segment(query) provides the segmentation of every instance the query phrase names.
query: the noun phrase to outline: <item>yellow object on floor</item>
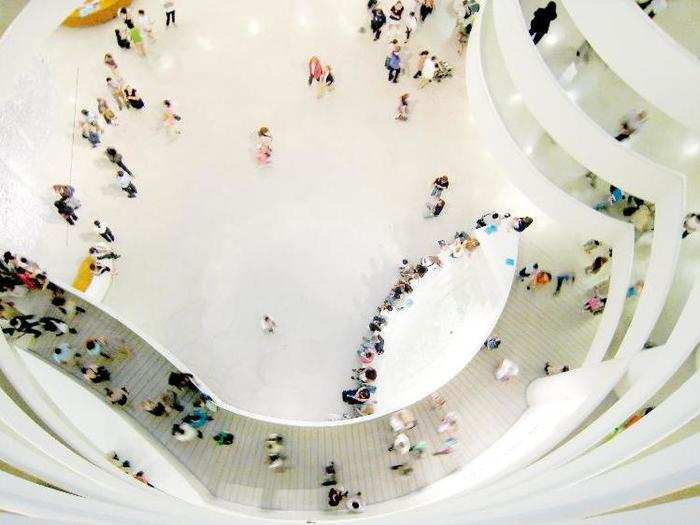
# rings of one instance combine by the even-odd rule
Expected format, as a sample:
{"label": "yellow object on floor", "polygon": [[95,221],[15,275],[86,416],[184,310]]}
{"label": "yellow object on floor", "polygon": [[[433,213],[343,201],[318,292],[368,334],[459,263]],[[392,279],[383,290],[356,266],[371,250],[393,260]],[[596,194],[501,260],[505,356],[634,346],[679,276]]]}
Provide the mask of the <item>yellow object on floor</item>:
{"label": "yellow object on floor", "polygon": [[91,256],[87,256],[82,261],[80,265],[76,276],[73,282],[72,286],[79,291],[85,292],[92,282],[93,276],[89,266],[96,263],[96,260]]}
{"label": "yellow object on floor", "polygon": [[83,5],[77,8],[64,20],[63,25],[70,27],[86,27],[101,24],[109,21],[115,18],[120,8],[129,6],[133,0],[86,0]]}

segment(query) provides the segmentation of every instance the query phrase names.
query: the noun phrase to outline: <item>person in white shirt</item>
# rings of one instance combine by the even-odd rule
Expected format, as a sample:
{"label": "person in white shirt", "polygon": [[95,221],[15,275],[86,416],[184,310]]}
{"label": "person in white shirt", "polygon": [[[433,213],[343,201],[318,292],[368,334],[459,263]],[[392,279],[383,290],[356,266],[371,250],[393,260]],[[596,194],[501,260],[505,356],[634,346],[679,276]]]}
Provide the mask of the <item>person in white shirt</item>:
{"label": "person in white shirt", "polygon": [[151,41],[155,40],[155,37],[153,33],[153,24],[149,17],[145,13],[143,9],[138,9],[138,15],[136,19],[136,24],[146,35]]}
{"label": "person in white shirt", "polygon": [[410,440],[406,434],[402,432],[397,435],[392,445],[388,449],[389,453],[395,451],[399,454],[403,455],[408,453],[411,445]]}
{"label": "person in white shirt", "polygon": [[619,134],[614,139],[618,141],[623,141],[629,139],[630,136],[642,129],[648,118],[648,111],[632,109],[621,119]]}
{"label": "person in white shirt", "polygon": [[346,505],[349,512],[356,513],[361,513],[364,509],[364,505],[361,499],[361,492],[357,492],[356,495],[346,500]]}
{"label": "person in white shirt", "polygon": [[264,315],[261,321],[261,327],[265,333],[273,333],[275,330],[277,325],[275,321],[268,315]]}
{"label": "person in white shirt", "polygon": [[105,241],[110,242],[114,242],[115,238],[110,228],[107,224],[101,223],[98,219],[93,222],[96,231],[98,235],[102,237]]}
{"label": "person in white shirt", "polygon": [[184,422],[181,422],[172,426],[171,433],[175,438],[175,439],[181,442],[185,442],[190,441],[196,437],[202,439],[203,435],[201,430],[196,429],[188,423]]}
{"label": "person in white shirt", "polygon": [[508,359],[503,359],[503,360],[495,372],[495,378],[500,381],[507,381],[513,377],[517,376],[519,372],[519,368],[517,364],[512,361]]}
{"label": "person in white shirt", "polygon": [[131,177],[122,170],[117,170],[116,175],[117,183],[123,191],[127,193],[128,198],[135,198],[137,195],[137,190],[131,179]]}
{"label": "person in white shirt", "polygon": [[409,43],[408,42],[412,33],[417,27],[418,22],[414,11],[410,11],[405,21],[405,32],[406,36],[405,43]]}
{"label": "person in white shirt", "polygon": [[166,16],[166,27],[170,26],[171,21],[174,26],[176,26],[175,17],[175,0],[164,0],[163,5]]}
{"label": "person in white shirt", "polygon": [[683,225],[684,227],[684,231],[681,238],[686,238],[687,236],[700,230],[700,214],[696,213],[688,213],[685,217]]}
{"label": "person in white shirt", "polygon": [[429,60],[425,60],[421,72],[421,81],[419,87],[419,89],[424,87],[433,80],[435,73],[437,65],[437,56],[432,56]]}

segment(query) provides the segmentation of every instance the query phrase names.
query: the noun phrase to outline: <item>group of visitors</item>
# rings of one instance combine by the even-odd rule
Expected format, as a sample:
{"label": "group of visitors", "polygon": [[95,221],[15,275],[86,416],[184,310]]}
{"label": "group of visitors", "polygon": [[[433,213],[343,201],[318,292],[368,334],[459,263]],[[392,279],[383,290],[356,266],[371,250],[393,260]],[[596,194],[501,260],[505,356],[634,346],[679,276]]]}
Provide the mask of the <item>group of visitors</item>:
{"label": "group of visitors", "polygon": [[134,471],[130,460],[124,460],[115,452],[110,452],[106,454],[107,459],[120,470],[140,482],[154,489],[154,486],[146,476],[143,470]]}

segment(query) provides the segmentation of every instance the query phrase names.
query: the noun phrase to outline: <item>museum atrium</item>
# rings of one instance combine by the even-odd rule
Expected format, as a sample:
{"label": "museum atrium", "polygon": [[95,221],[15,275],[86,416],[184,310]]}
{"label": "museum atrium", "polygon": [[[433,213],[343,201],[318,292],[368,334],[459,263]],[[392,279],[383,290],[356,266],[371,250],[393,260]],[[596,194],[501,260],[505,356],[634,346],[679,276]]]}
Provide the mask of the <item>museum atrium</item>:
{"label": "museum atrium", "polygon": [[372,525],[700,524],[700,61],[700,0],[86,0],[0,0],[0,491],[0,525],[52,523],[118,525],[363,522]]}

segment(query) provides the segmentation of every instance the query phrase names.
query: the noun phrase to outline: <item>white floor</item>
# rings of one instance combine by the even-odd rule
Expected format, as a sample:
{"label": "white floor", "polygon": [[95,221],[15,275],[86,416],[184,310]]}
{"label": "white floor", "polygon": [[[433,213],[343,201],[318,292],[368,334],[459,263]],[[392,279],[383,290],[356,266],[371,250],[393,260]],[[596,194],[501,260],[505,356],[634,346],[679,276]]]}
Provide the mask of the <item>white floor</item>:
{"label": "white floor", "polygon": [[[158,40],[144,58],[117,50],[111,24],[91,29],[60,29],[48,40],[44,55],[57,83],[62,133],[57,134],[27,184],[43,206],[25,208],[32,227],[18,237],[14,232],[4,245],[31,254],[56,277],[69,282],[92,241],[91,219],[99,217],[112,225],[122,257],[107,303],[169,348],[230,404],[254,412],[295,419],[322,419],[342,409],[338,394],[355,362],[354,350],[373,311],[394,279],[399,260],[434,252],[436,239],[449,237],[487,209],[504,207],[539,218],[531,239],[551,248],[565,267],[578,240],[540,216],[499,174],[495,163],[481,152],[476,130],[469,124],[462,64],[455,52],[452,15],[444,1],[425,25],[420,28],[404,54],[412,75],[418,50],[427,47],[456,65],[456,77],[422,90],[405,74],[398,85],[389,85],[383,63],[387,40],[376,43],[358,29],[367,22],[362,3],[346,0],[335,2],[332,10],[324,2],[264,1],[245,9],[230,3],[178,5],[178,28],[165,30],[158,1],[135,1],[134,8],[144,7],[155,21]],[[131,201],[114,185],[113,172],[101,153],[78,138],[71,158],[74,111],[108,95],[103,86],[108,72],[101,62],[104,52],[113,52],[125,78],[142,93],[148,107],[142,114],[121,112],[121,126],[107,130],[103,144],[117,147],[136,176],[139,198]],[[83,203],[79,225],[68,228],[51,208],[50,184],[70,181]],[[334,66],[338,89],[320,101],[306,84],[306,62],[313,53]],[[451,179],[442,217],[428,221],[422,218],[423,204],[433,178],[446,172]],[[267,124],[275,137],[273,165],[260,170],[253,161],[253,129]],[[183,117],[184,136],[171,141],[159,126],[159,102],[170,97]],[[411,92],[412,114],[405,124],[391,119],[400,93]],[[266,312],[279,322],[279,332],[272,336],[261,333],[259,319]],[[30,215],[36,208],[44,211],[41,221]]]}

